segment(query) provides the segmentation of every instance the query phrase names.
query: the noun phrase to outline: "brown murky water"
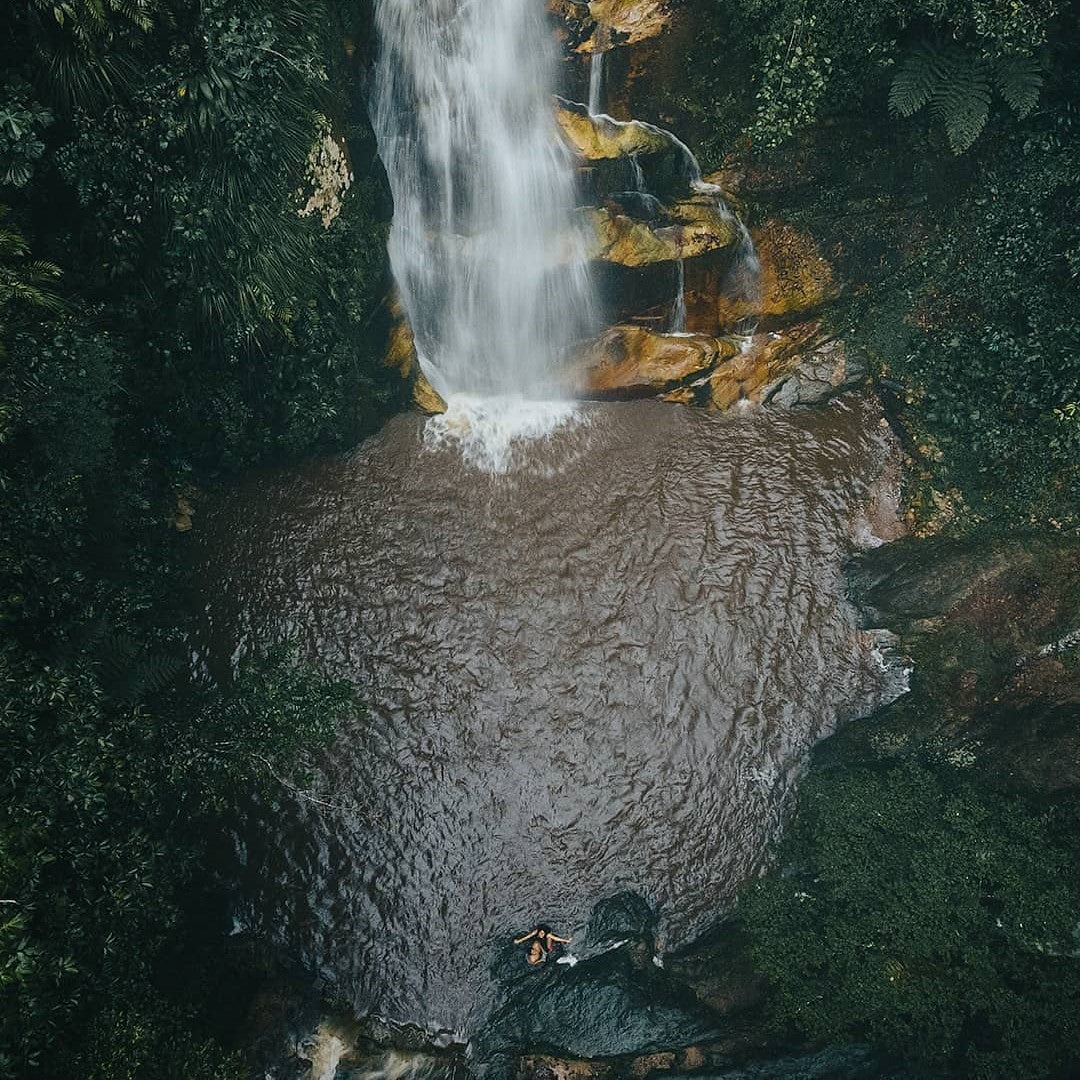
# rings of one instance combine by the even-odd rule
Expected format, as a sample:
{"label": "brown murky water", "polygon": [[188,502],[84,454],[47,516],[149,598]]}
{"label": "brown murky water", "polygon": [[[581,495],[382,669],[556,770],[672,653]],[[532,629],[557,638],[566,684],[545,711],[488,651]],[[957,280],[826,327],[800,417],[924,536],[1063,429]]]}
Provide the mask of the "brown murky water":
{"label": "brown murky water", "polygon": [[664,945],[676,947],[726,908],[737,884],[760,867],[765,844],[778,829],[796,773],[812,744],[841,720],[870,708],[888,680],[843,595],[841,568],[894,451],[870,403],[850,399],[816,412],[720,418],[652,402],[588,407],[586,422],[559,432],[507,475],[493,477],[464,466],[456,449],[424,450],[421,418],[402,415],[353,454],[251,479],[203,516],[207,640],[220,661],[237,643],[292,635],[330,672],[357,680],[371,708],[322,760],[314,789],[344,807],[332,809],[295,799],[274,816],[258,812],[243,826],[243,917],[291,946],[361,1011],[467,1033],[487,1006],[487,966],[493,947],[543,919],[562,931],[579,931],[596,899],[623,887],[639,891],[660,909]]}

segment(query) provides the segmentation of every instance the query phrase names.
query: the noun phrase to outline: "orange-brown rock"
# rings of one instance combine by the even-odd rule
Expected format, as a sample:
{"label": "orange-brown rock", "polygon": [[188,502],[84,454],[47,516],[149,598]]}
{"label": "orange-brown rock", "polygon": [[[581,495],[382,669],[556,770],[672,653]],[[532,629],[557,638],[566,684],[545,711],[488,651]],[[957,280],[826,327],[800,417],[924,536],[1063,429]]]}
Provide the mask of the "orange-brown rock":
{"label": "orange-brown rock", "polygon": [[412,390],[412,400],[418,410],[428,415],[440,414],[447,412],[447,404],[440,394],[433,388],[421,370],[417,367]]}
{"label": "orange-brown rock", "polygon": [[[823,336],[820,321],[812,320],[786,327],[783,331],[759,334],[733,358],[717,365],[709,377],[708,406],[721,412],[742,399],[761,405],[772,400],[785,377],[801,372],[815,385],[820,383],[826,394],[841,387],[849,376],[841,343]],[[777,403],[787,406],[802,404],[797,393],[785,397]]]}
{"label": "orange-brown rock", "polygon": [[832,266],[822,255],[814,238],[808,233],[790,224],[770,219],[759,227],[750,230],[761,265],[759,302],[740,301],[725,294],[717,281],[714,297],[715,326],[719,329],[730,328],[748,316],[757,317],[766,323],[784,322],[794,316],[806,316],[837,295],[837,287]]}
{"label": "orange-brown rock", "polygon": [[386,364],[397,369],[404,379],[410,377],[417,365],[417,359],[412,331],[400,308],[395,308],[396,320],[391,328],[385,359]]}
{"label": "orange-brown rock", "polygon": [[736,240],[735,224],[714,205],[710,207],[693,199],[673,206],[670,214],[675,223],[655,228],[646,223],[604,207],[585,211],[591,233],[588,257],[629,267],[640,267],[666,261],[675,262],[718,251],[731,246]]}
{"label": "orange-brown rock", "polygon": [[613,326],[585,348],[578,389],[587,396],[620,397],[643,397],[665,392],[679,385],[704,376],[736,347],[704,335],[657,333],[638,326]]}
{"label": "orange-brown rock", "polygon": [[416,352],[413,333],[399,300],[395,298],[390,307],[395,320],[391,329],[384,363],[398,370],[403,378],[412,382],[412,402],[418,410],[429,415],[447,412],[446,402],[430,384],[421,370]]}
{"label": "orange-brown rock", "polygon": [[657,36],[669,27],[672,17],[668,0],[591,0],[587,7],[591,16],[597,23],[596,31],[578,50],[584,52],[609,48],[611,44],[632,44]]}

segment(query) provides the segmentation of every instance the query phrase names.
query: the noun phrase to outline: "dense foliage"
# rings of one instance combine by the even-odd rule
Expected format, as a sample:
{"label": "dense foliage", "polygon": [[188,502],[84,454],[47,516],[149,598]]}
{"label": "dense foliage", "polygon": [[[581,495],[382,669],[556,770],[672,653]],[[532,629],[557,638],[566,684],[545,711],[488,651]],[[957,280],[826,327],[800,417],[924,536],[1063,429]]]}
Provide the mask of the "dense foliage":
{"label": "dense foliage", "polygon": [[[241,1075],[237,1061],[214,1043],[195,996],[185,1002],[175,960],[195,921],[212,936],[216,929],[203,910],[213,889],[205,857],[223,811],[256,791],[272,798],[294,775],[304,747],[324,741],[356,705],[351,687],[326,681],[272,641],[218,684],[190,668],[190,588],[185,569],[198,490],[233,468],[354,442],[396,403],[378,359],[387,204],[360,103],[357,73],[367,36],[365,6],[273,1],[27,0],[0,12],[0,367],[0,660],[0,1076],[219,1077]],[[345,191],[349,157],[318,152],[333,136],[363,168]]]}
{"label": "dense foliage", "polygon": [[745,894],[739,909],[754,940],[755,962],[772,979],[775,1020],[820,1040],[869,1039],[910,1059],[970,1076],[1021,1078],[1071,1075],[1080,1029],[1080,961],[1077,957],[1076,913],[1080,900],[1080,871],[1075,858],[1076,809],[1042,809],[973,786],[960,768],[907,761],[884,768],[850,767],[815,772],[802,789],[800,814],[780,850],[785,872],[760,881]]}
{"label": "dense foliage", "polygon": [[[801,0],[742,0],[734,4],[699,4],[706,29],[696,45],[688,91],[676,102],[691,112],[704,158],[774,172],[815,155],[837,159],[826,171],[801,175],[798,210],[811,222],[848,216],[835,242],[847,248],[894,217],[906,217],[906,228],[890,231],[890,272],[830,316],[865,353],[894,398],[918,466],[910,475],[915,509],[940,518],[944,505],[959,528],[981,523],[1070,526],[1080,504],[1080,423],[1078,419],[1080,312],[1080,120],[1076,112],[1079,40],[1074,6],[1043,3],[932,2],[804,5]],[[791,214],[791,205],[762,209]]]}

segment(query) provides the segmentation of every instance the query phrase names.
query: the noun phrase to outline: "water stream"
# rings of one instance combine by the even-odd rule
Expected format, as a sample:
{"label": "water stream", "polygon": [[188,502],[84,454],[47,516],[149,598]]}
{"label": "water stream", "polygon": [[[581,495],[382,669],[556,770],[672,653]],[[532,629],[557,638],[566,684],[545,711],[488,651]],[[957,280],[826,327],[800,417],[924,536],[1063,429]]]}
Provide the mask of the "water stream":
{"label": "water stream", "polygon": [[572,214],[576,203],[574,162],[556,130],[551,105],[556,50],[543,22],[543,5],[529,0],[377,0],[376,17],[381,46],[371,115],[396,208],[389,247],[394,278],[414,333],[419,362],[429,381],[451,406],[450,417],[435,423],[435,435],[472,442],[494,467],[517,431],[533,436],[564,421],[570,412],[564,402],[546,409],[541,403],[559,397],[555,375],[564,349],[590,327],[591,301],[584,237]]}
{"label": "water stream", "polygon": [[588,102],[588,111],[591,116],[595,116],[601,113],[603,104],[603,98],[604,52],[598,49],[591,54],[589,73]]}

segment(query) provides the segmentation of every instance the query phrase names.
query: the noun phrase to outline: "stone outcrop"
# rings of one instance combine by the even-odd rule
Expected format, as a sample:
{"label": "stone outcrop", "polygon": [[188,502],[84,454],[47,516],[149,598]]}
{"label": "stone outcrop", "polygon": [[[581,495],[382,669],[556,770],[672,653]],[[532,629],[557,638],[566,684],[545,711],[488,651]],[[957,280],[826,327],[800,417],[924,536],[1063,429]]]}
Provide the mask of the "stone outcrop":
{"label": "stone outcrop", "polygon": [[735,243],[737,237],[734,222],[715,208],[688,201],[672,207],[670,224],[654,226],[605,207],[586,211],[591,243],[589,254],[591,258],[630,267],[641,267],[660,262],[675,262],[721,251]]}
{"label": "stone outcrop", "polygon": [[656,333],[642,327],[626,325],[610,328],[584,349],[580,360],[581,368],[575,388],[585,397],[652,397],[679,385],[705,376],[723,360],[738,351],[736,345],[705,335],[673,334]]}
{"label": "stone outcrop", "polygon": [[616,46],[632,45],[657,36],[670,28],[673,19],[668,0],[592,0],[586,3],[573,0],[548,0],[548,11],[562,21],[570,48],[580,54],[606,50]]}
{"label": "stone outcrop", "polygon": [[403,378],[412,382],[412,402],[419,411],[428,415],[440,414],[447,411],[446,402],[431,385],[421,369],[416,352],[413,333],[399,301],[395,299],[391,306],[394,321],[390,332],[385,362],[389,366],[396,368]]}
{"label": "stone outcrop", "polygon": [[669,134],[654,126],[638,121],[617,121],[605,116],[590,116],[583,105],[556,98],[555,117],[571,148],[586,161],[613,159],[632,155],[664,153],[675,148],[675,142]]}
{"label": "stone outcrop", "polygon": [[769,220],[749,230],[760,262],[759,296],[751,302],[737,299],[725,292],[720,281],[707,278],[688,287],[694,294],[687,299],[688,309],[693,309],[693,320],[701,319],[719,330],[732,327],[747,317],[757,318],[762,326],[773,326],[806,317],[837,296],[838,289],[832,265],[822,255],[813,236],[791,224],[776,220]]}

